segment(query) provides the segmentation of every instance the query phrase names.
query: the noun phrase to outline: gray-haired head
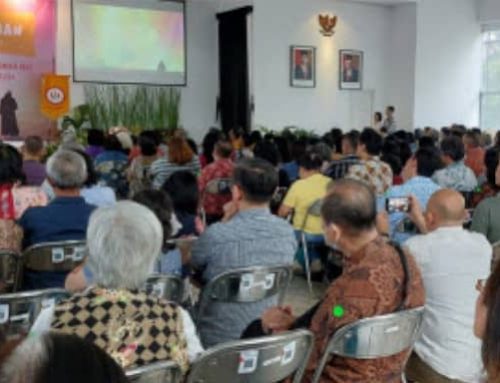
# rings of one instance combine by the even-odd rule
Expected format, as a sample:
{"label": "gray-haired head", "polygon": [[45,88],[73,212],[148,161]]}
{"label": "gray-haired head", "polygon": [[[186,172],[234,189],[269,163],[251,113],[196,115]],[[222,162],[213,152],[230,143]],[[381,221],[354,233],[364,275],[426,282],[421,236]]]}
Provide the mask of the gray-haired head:
{"label": "gray-haired head", "polygon": [[161,224],[153,212],[141,205],[130,201],[122,201],[111,207],[98,209],[91,215],[87,232],[87,244],[89,252],[89,266],[94,275],[95,283],[105,288],[118,289],[138,289],[144,284],[153,267],[155,260],[159,255],[162,247],[163,233]]}
{"label": "gray-haired head", "polygon": [[5,362],[4,362],[0,371],[0,383],[10,383],[14,382],[19,383],[30,383],[36,381],[36,375],[47,359],[47,350],[46,337],[42,336],[43,337],[32,336],[20,343]]}
{"label": "gray-haired head", "polygon": [[84,158],[76,152],[64,149],[60,149],[53,154],[49,159],[47,163],[47,175],[52,185],[53,186],[60,189],[78,189],[83,186],[87,178],[87,167]]}

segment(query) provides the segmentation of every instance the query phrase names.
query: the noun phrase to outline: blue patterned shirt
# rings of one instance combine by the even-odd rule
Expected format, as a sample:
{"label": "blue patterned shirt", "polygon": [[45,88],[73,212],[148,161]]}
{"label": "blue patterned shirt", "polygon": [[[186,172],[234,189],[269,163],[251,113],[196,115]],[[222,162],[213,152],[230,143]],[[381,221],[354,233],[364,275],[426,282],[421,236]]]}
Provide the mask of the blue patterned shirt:
{"label": "blue patterned shirt", "polygon": [[[297,244],[293,228],[288,222],[271,214],[269,210],[260,208],[244,211],[239,213],[228,222],[215,224],[209,227],[198,240],[193,247],[191,264],[196,269],[202,269],[204,282],[210,281],[219,274],[240,268],[256,266],[288,266],[293,264],[294,256],[297,248]],[[227,341],[239,339],[243,331],[253,320],[258,319],[267,308],[274,306],[278,303],[275,297],[258,302],[242,304],[234,303],[213,303],[204,311],[203,320],[198,326],[203,344],[208,347]]]}
{"label": "blue patterned shirt", "polygon": [[463,161],[459,161],[449,165],[445,168],[437,171],[432,178],[434,182],[444,188],[453,189],[460,192],[472,192],[478,185],[477,178],[471,169],[465,165]]}
{"label": "blue patterned shirt", "polygon": [[[386,194],[386,198],[403,197],[408,197],[413,194],[418,200],[422,209],[425,209],[430,198],[435,192],[442,188],[434,182],[431,178],[419,176],[416,176],[401,185],[391,187]],[[402,223],[406,216],[405,213],[396,212],[389,215],[391,233],[393,240],[399,243],[402,243],[417,233],[400,232],[398,228]]]}

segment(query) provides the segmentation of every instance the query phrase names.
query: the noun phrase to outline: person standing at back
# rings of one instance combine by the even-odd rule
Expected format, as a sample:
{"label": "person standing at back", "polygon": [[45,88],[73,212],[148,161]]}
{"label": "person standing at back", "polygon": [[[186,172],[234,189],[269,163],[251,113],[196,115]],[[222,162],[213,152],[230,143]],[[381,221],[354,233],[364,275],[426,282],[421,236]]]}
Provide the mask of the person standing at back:
{"label": "person standing at back", "polygon": [[[222,273],[241,268],[255,266],[291,266],[297,247],[293,229],[287,222],[271,214],[269,205],[278,184],[278,175],[276,169],[266,161],[258,159],[245,159],[238,163],[233,171],[232,202],[226,208],[226,213],[223,222],[212,225],[203,233],[193,247],[191,265],[202,273],[202,285],[207,283]],[[223,342],[239,339],[242,332],[253,319],[260,316],[264,310],[277,304],[277,298],[272,297],[255,303],[213,303],[204,311],[203,320],[197,324],[204,347],[210,347]]]}
{"label": "person standing at back", "polygon": [[395,111],[395,107],[393,106],[387,106],[386,110],[385,111],[386,117],[382,124],[381,131],[382,132],[386,134],[391,134],[396,132],[397,131],[397,127],[396,122],[394,117]]}
{"label": "person standing at back", "polygon": [[476,282],[488,278],[490,271],[492,249],[486,238],[482,234],[472,233],[462,228],[465,215],[465,200],[461,194],[451,189],[444,189],[433,194],[423,214],[417,200],[413,198],[410,216],[423,234],[409,239],[405,245],[414,256],[421,270],[427,298],[421,334],[414,347],[414,353],[407,367],[407,376],[410,381],[443,383],[450,382],[480,382],[482,373],[481,356],[481,342],[473,336],[474,305],[479,295],[475,288]]}

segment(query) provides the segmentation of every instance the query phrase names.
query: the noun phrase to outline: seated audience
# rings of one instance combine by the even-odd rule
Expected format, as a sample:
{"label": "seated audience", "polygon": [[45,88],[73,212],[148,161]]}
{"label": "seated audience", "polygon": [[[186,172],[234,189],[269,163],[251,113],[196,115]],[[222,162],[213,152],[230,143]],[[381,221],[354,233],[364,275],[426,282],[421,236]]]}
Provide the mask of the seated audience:
{"label": "seated audience", "polygon": [[95,167],[99,177],[99,181],[103,183],[106,186],[111,187],[119,198],[126,198],[128,194],[128,184],[125,173],[128,165],[128,151],[124,149],[116,135],[109,135],[106,140],[104,151],[95,158]]}
{"label": "seated audience", "polygon": [[[47,177],[56,197],[46,207],[32,207],[26,210],[20,219],[19,224],[24,232],[23,247],[26,248],[35,244],[57,241],[72,240],[84,240],[89,218],[95,206],[87,204],[79,192],[87,178],[87,173],[85,161],[82,156],[75,152],[62,149],[53,154],[47,162]],[[55,287],[62,287],[67,273],[61,272],[36,272],[25,269],[24,284],[25,289],[39,289]]]}
{"label": "seated audience", "polygon": [[291,184],[290,180],[286,171],[281,168],[281,155],[277,145],[273,141],[267,140],[261,140],[255,147],[254,153],[254,157],[262,159],[267,161],[278,169],[278,186],[281,188],[289,188]]}
{"label": "seated audience", "polygon": [[498,330],[499,326],[500,300],[500,265],[497,265],[488,279],[484,287],[485,280],[479,281],[476,286],[480,293],[476,303],[475,319],[474,324],[474,334],[482,341],[481,356],[484,368],[487,375],[486,379],[480,381],[487,382],[496,383],[500,382],[500,334]]}
{"label": "seated audience", "polygon": [[312,146],[312,150],[314,150],[321,158],[323,162],[321,169],[321,172],[324,173],[332,160],[332,158],[335,153],[332,149],[332,147],[325,141],[329,141],[328,139],[324,141],[321,141]]}
{"label": "seated audience", "polygon": [[187,141],[184,137],[180,137],[173,136],[168,143],[168,156],[158,159],[151,164],[150,171],[153,187],[159,189],[170,176],[176,172],[184,170],[190,171],[194,174],[197,174],[200,170],[201,166],[198,157],[194,154]]}
{"label": "seated audience", "polygon": [[500,190],[500,188],[496,183],[496,170],[499,163],[500,157],[500,148],[493,147],[487,150],[484,158],[485,172],[486,181],[476,189],[474,194],[472,198],[471,208],[476,208],[479,204],[481,202],[487,198],[495,196]]}
{"label": "seated audience", "polygon": [[98,347],[75,336],[51,333],[38,337],[31,337],[25,340],[15,348],[6,360],[1,364],[0,375],[0,382],[19,383],[65,383],[69,382],[76,383],[127,383],[128,381],[122,369],[111,357]]}
{"label": "seated audience", "polygon": [[[391,187],[386,194],[386,198],[408,197],[412,196],[416,197],[422,207],[426,207],[431,196],[442,187],[432,181],[432,176],[442,165],[438,150],[437,149],[427,148],[420,148],[412,158],[408,160],[402,172],[402,176],[404,183],[401,185]],[[406,218],[405,214],[401,212],[394,212],[389,215],[390,223],[390,231],[391,237],[400,244],[412,236],[412,232],[407,232],[403,226]]]}
{"label": "seated audience", "polygon": [[25,184],[29,186],[41,186],[46,177],[45,165],[42,162],[45,152],[44,143],[41,137],[37,136],[30,136],[25,139],[22,149],[23,161],[23,171],[26,177]]}
{"label": "seated audience", "polygon": [[461,138],[453,135],[453,136],[446,138],[441,142],[442,160],[445,166],[445,168],[438,171],[433,175],[433,180],[443,188],[450,188],[462,192],[472,192],[477,186],[477,179],[472,170],[464,164],[465,149]]}
{"label": "seated audience", "polygon": [[150,171],[151,166],[158,158],[158,145],[155,138],[151,132],[142,132],[138,140],[140,151],[138,156],[134,158],[127,172],[127,178],[129,182],[129,192],[131,196],[143,190],[151,189],[152,183],[152,177]]}
{"label": "seated audience", "polygon": [[224,141],[219,141],[215,146],[213,156],[214,162],[206,166],[202,171],[199,180],[199,187],[207,222],[211,224],[220,220],[224,216],[223,206],[231,200],[230,190],[226,193],[223,192],[215,194],[207,192],[206,189],[210,182],[213,181],[223,179],[228,179],[232,177],[234,165],[231,156],[233,152],[231,143]]}
{"label": "seated audience", "polygon": [[92,205],[99,207],[108,207],[114,205],[116,202],[116,196],[114,190],[109,187],[100,185],[98,182],[98,176],[91,158],[88,154],[82,151],[74,150],[84,158],[87,170],[87,178],[79,194],[84,198],[86,203]]}
{"label": "seated audience", "polygon": [[426,294],[426,303],[421,335],[415,345],[414,352],[407,367],[407,377],[410,381],[425,382],[480,382],[482,373],[480,354],[481,344],[472,334],[474,315],[474,304],[478,295],[474,287],[478,280],[486,279],[490,272],[492,248],[484,236],[464,230],[463,225],[465,213],[465,200],[461,194],[451,189],[437,191],[430,199],[424,214],[417,199],[413,199],[411,215],[423,234],[408,240],[405,245],[414,256],[421,270]]}
{"label": "seated audience", "polygon": [[[300,238],[302,232],[305,232],[308,245],[311,272],[317,273],[322,271],[323,267],[317,247],[324,244],[324,240],[321,223],[321,218],[309,215],[309,210],[314,203],[324,198],[327,193],[327,188],[333,182],[330,178],[321,174],[321,167],[323,162],[320,156],[312,150],[308,150],[298,161],[299,167],[300,180],[295,182],[287,193],[278,213],[280,217],[286,218],[293,214],[293,226],[296,232],[297,238]],[[303,260],[298,259],[299,264],[304,264]],[[301,269],[301,265],[296,264],[296,268]]]}
{"label": "seated audience", "polygon": [[[285,221],[271,214],[268,206],[277,186],[278,180],[277,171],[268,163],[259,159],[241,160],[234,169],[232,192],[232,203],[228,206],[224,222],[215,224],[208,228],[194,245],[192,252],[192,266],[202,271],[202,281],[206,283],[222,273],[236,269],[253,266],[287,266],[292,264],[297,245],[292,227]],[[230,340],[236,340],[253,319],[260,316],[265,309],[278,303],[274,297],[259,302],[242,305],[236,304],[214,303],[207,307],[198,328],[204,345],[208,347]]]}
{"label": "seated audience", "polygon": [[[56,305],[47,305],[41,312],[32,329],[32,333],[37,334],[50,330],[57,333],[74,334],[98,346],[105,351],[124,369],[145,365],[159,361],[170,360],[176,362],[184,373],[188,370],[189,364],[202,350],[189,314],[176,304],[139,292],[153,267],[162,247],[163,231],[160,222],[150,210],[134,202],[122,201],[113,207],[97,209],[91,216],[87,233],[88,259],[87,263],[94,277],[93,285],[83,292],[63,301]],[[89,316],[93,321],[86,320]]]}
{"label": "seated audience", "polygon": [[[289,307],[277,307],[269,309],[263,314],[261,323],[255,322],[243,333],[244,337],[255,336],[306,327],[314,333],[314,348],[305,373],[305,382],[310,382],[333,334],[342,327],[348,324],[365,318],[392,313],[399,310],[419,307],[424,304],[424,290],[420,272],[412,256],[399,251],[379,236],[375,224],[377,215],[375,196],[366,184],[353,180],[340,180],[334,184],[324,202],[322,209],[326,240],[332,246],[342,251],[344,255],[344,273],[330,285],[323,299],[300,319],[293,316]],[[320,382],[374,382],[395,383],[401,381],[401,372],[407,359],[407,350],[396,356],[371,360],[358,360],[334,357],[329,360],[320,378]],[[409,272],[407,277],[410,285],[406,288],[406,279],[402,265],[402,257],[406,257]],[[336,307],[343,313],[339,315],[331,315]]]}
{"label": "seated audience", "polygon": [[287,173],[290,182],[292,183],[299,179],[299,166],[297,160],[303,156],[306,150],[306,146],[307,146],[305,141],[301,139],[297,139],[290,143],[291,147],[291,161],[283,164],[281,168]]}
{"label": "seated audience", "polygon": [[[22,246],[23,232],[16,222],[28,208],[38,206],[45,206],[47,203],[47,197],[41,189],[33,187],[20,186],[24,180],[24,175],[22,170],[23,162],[21,154],[12,146],[4,144],[0,144],[0,249],[20,252]],[[2,284],[0,281],[0,292],[2,288]]]}
{"label": "seated audience", "polygon": [[481,136],[473,131],[469,131],[464,135],[463,140],[465,151],[465,165],[471,169],[478,178],[483,175],[485,170],[484,165],[485,150],[481,146]]}
{"label": "seated audience", "polygon": [[[474,209],[472,220],[471,230],[485,235],[492,244],[500,241],[500,194],[497,193],[492,196],[485,199]],[[498,188],[500,186],[500,163],[498,163],[495,175],[495,182]]]}
{"label": "seated audience", "polygon": [[343,135],[341,143],[342,158],[332,161],[328,168],[326,170],[324,174],[334,180],[341,179],[345,176],[351,166],[359,163],[359,158],[356,154],[358,145],[358,139],[359,135],[355,132],[350,132]]}
{"label": "seated audience", "polygon": [[87,135],[87,141],[88,145],[85,151],[94,161],[101,153],[105,151],[104,147],[105,143],[105,136],[103,131],[96,129],[89,129]]}
{"label": "seated audience", "polygon": [[236,128],[231,128],[229,131],[229,140],[235,152],[236,152],[240,151],[243,147],[244,143],[243,142],[243,129],[239,127],[234,127]]}
{"label": "seated audience", "polygon": [[359,164],[353,165],[350,167],[346,175],[347,178],[358,180],[367,183],[377,195],[381,195],[385,193],[390,186],[391,188],[393,181],[393,174],[389,165],[381,161],[379,157],[382,147],[382,138],[377,132],[370,128],[363,130],[359,138],[359,143],[357,149],[357,154],[361,160]]}
{"label": "seated audience", "polygon": [[201,168],[203,168],[214,161],[213,157],[213,153],[215,145],[218,141],[224,138],[224,135],[220,129],[215,128],[211,128],[204,138],[202,142],[202,153],[199,157]]}
{"label": "seated audience", "polygon": [[182,227],[176,235],[176,237],[183,237],[196,236],[202,233],[204,228],[198,215],[199,203],[199,190],[196,176],[192,172],[186,171],[180,171],[175,173],[163,184],[162,188],[169,196],[173,204],[175,215]]}

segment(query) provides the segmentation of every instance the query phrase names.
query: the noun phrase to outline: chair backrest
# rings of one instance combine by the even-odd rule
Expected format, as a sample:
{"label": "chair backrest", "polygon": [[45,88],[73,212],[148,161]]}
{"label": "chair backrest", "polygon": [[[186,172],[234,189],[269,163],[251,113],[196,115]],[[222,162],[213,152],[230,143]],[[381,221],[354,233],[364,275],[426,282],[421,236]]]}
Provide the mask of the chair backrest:
{"label": "chair backrest", "polygon": [[303,230],[306,227],[307,221],[309,217],[321,217],[321,211],[323,203],[323,199],[318,199],[311,204],[307,210],[302,227]]}
{"label": "chair backrest", "polygon": [[31,270],[44,272],[49,271],[71,271],[83,262],[87,254],[86,244],[85,241],[71,241],[50,242],[33,245],[24,251],[23,256],[24,267]]}
{"label": "chair backrest", "polygon": [[173,275],[156,274],[149,277],[146,282],[143,289],[145,292],[156,297],[165,299],[169,301],[178,303],[182,303],[184,290],[184,282],[180,277]]}
{"label": "chair backrest", "polygon": [[217,178],[207,183],[205,190],[206,193],[211,194],[215,194],[226,195],[231,193],[231,186],[233,181],[229,178]]}
{"label": "chair backrest", "polygon": [[500,260],[500,241],[495,243],[492,246],[493,250],[491,266],[491,270],[493,271]]}
{"label": "chair backrest", "polygon": [[237,269],[223,273],[213,279],[202,289],[197,312],[197,322],[201,319],[206,306],[213,302],[251,303],[260,301],[268,298],[277,296],[279,303],[283,301],[285,295],[292,276],[292,268],[288,266],[280,266],[278,267],[252,267]]}
{"label": "chair backrest", "polygon": [[325,365],[330,355],[334,355],[354,359],[378,359],[396,355],[406,350],[410,352],[419,334],[424,312],[424,308],[420,307],[415,309],[397,312],[387,315],[363,319],[347,325],[337,330],[330,341],[315,374],[313,382],[318,382]]}
{"label": "chair backrest", "polygon": [[217,346],[208,350],[197,360],[193,364],[186,383],[218,383],[223,382],[240,383],[272,383],[281,381],[295,374],[293,382],[297,383],[301,381],[304,372],[313,346],[313,334],[306,330],[299,330],[278,335],[247,340],[230,342]]}
{"label": "chair backrest", "polygon": [[182,383],[182,375],[179,366],[173,362],[169,361],[159,362],[126,371],[126,375],[129,382],[134,383]]}
{"label": "chair backrest", "polygon": [[16,291],[19,285],[19,278],[22,267],[22,259],[20,255],[14,252],[10,251],[0,251],[0,293],[12,292]]}
{"label": "chair backrest", "polygon": [[27,334],[43,307],[57,303],[69,297],[70,293],[62,289],[49,289],[45,290],[41,290],[8,294],[0,295],[0,329],[9,337]]}

